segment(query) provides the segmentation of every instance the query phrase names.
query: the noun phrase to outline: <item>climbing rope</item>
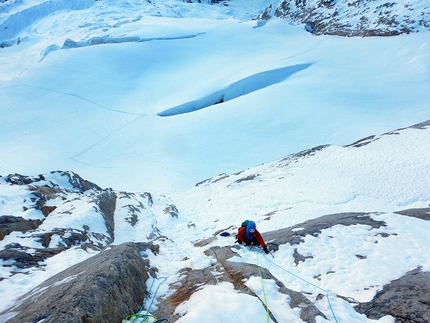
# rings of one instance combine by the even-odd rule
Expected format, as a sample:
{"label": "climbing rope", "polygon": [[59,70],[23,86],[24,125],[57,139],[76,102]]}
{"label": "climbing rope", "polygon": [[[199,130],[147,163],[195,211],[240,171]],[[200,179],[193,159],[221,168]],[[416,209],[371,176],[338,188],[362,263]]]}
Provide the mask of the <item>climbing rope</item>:
{"label": "climbing rope", "polygon": [[[159,280],[163,279],[158,285],[153,297],[152,298],[150,305],[148,307],[146,314],[148,314],[151,307],[155,298],[156,294],[157,294],[160,287],[167,279],[169,277],[163,277],[157,278],[153,276],[153,283],[152,282],[150,290],[148,294],[149,295],[150,295],[152,287],[155,280]],[[143,303],[140,311],[139,312],[143,309],[145,301]]]}
{"label": "climbing rope", "polygon": [[139,319],[144,319],[138,323],[148,323],[151,318],[153,319],[152,323],[157,323],[166,322],[170,323],[170,320],[167,318],[162,318],[158,319],[154,316],[153,315],[139,314],[134,314],[127,316],[125,319],[126,323],[130,321],[134,323],[137,322],[134,320]]}
{"label": "climbing rope", "polygon": [[[149,314],[148,314],[158,291],[160,287],[167,279],[167,277],[162,277],[158,278],[154,276],[150,275],[153,279],[150,289],[145,298],[140,309],[139,310],[137,314],[134,314],[127,316],[123,322],[140,323],[157,323],[166,322],[170,323],[170,320],[167,318],[163,318],[157,319],[157,317],[153,315]],[[138,314],[143,311],[145,304],[147,300],[147,296],[150,295],[154,284],[156,280],[160,280],[163,279],[158,285],[153,296],[150,304],[147,309],[146,314]],[[151,318],[153,320],[150,322]],[[138,320],[140,321],[135,321]]]}
{"label": "climbing rope", "polygon": [[263,278],[261,268],[259,265],[259,261],[258,252],[256,253],[257,257],[257,265],[259,272],[262,286],[262,290],[264,299],[264,304],[266,308],[266,322],[269,323],[270,319],[269,311],[267,303],[266,295]]}
{"label": "climbing rope", "polygon": [[150,294],[156,279],[155,277],[151,275],[152,279],[153,278],[149,291],[145,297],[143,303],[142,301],[142,305],[138,312],[139,313],[143,310],[145,302],[146,302],[148,294],[149,296]]}
{"label": "climbing rope", "polygon": [[331,312],[336,323],[338,323],[336,316],[332,307],[328,293],[328,291],[302,278],[297,275],[278,265],[265,256],[266,260],[268,261],[277,267],[295,277],[320,290],[324,292],[327,299],[328,304]]}

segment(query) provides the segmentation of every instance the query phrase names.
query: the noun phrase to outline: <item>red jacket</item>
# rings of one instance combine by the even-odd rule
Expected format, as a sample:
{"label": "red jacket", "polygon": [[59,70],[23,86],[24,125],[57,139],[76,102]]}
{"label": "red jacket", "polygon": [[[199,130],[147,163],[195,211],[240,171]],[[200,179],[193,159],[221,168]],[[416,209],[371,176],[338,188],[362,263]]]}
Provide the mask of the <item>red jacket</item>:
{"label": "red jacket", "polygon": [[[257,229],[254,233],[254,236],[263,248],[266,246],[266,245],[262,236]],[[238,232],[237,238],[241,241],[245,243],[246,243],[246,240],[244,236],[246,228],[245,227],[241,227]]]}

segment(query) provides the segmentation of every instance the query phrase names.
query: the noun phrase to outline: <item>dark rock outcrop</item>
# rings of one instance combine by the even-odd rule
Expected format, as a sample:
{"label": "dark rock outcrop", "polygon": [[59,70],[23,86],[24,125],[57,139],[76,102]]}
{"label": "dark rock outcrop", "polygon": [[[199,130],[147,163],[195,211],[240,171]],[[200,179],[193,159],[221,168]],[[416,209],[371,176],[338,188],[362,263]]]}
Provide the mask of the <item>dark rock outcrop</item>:
{"label": "dark rock outcrop", "polygon": [[[64,201],[67,200],[67,195],[72,192],[83,194],[90,191],[98,194],[96,201],[105,219],[111,241],[114,239],[113,224],[113,215],[115,207],[116,197],[112,190],[103,190],[97,185],[82,178],[76,173],[65,171],[53,171],[50,174],[66,178],[72,188],[67,188],[61,187],[53,181],[47,179],[48,175],[29,176],[18,174],[10,174],[4,177],[0,176],[7,184],[22,186],[26,186],[31,193],[31,205],[22,206],[25,212],[31,209],[39,210],[46,217],[58,208],[56,205],[49,205],[47,202],[59,198]],[[37,228],[42,224],[43,220],[35,219],[25,219],[21,217],[13,215],[0,215],[0,240],[3,240],[5,236],[14,231],[26,232]]]}
{"label": "dark rock outcrop", "polygon": [[258,18],[264,21],[268,20],[274,17],[285,19],[297,24],[302,24],[306,26],[306,30],[316,35],[328,35],[369,37],[370,36],[392,36],[430,30],[430,6],[424,6],[422,2],[418,1],[409,1],[405,3],[401,1],[383,3],[373,0],[317,0],[313,1],[299,0],[292,1],[288,0],[281,0],[277,3],[271,4]]}
{"label": "dark rock outcrop", "polygon": [[27,231],[36,229],[43,221],[41,220],[27,220],[21,217],[4,215],[0,217],[0,240],[3,240],[5,236],[15,231],[25,232]]}
{"label": "dark rock outcrop", "polygon": [[335,225],[342,225],[346,226],[359,224],[364,225],[368,225],[375,229],[387,225],[382,221],[376,221],[371,218],[369,213],[357,213],[351,212],[349,213],[341,213],[322,216],[318,218],[309,220],[291,227],[263,233],[263,237],[268,243],[268,247],[272,250],[278,250],[279,245],[288,243],[292,245],[297,245],[304,241],[303,238],[307,235],[318,236],[322,230],[329,228]]}
{"label": "dark rock outcrop", "polygon": [[394,213],[406,216],[418,218],[423,220],[430,221],[430,208],[412,208],[414,209],[410,209],[394,212]]}
{"label": "dark rock outcrop", "polygon": [[359,312],[364,314],[371,319],[377,320],[387,315],[393,316],[396,323],[426,323],[430,322],[430,272],[423,272],[418,268],[409,272],[404,276],[399,279],[393,281],[389,284],[384,286],[383,290],[377,293],[373,300],[369,302],[360,304],[354,308]]}
{"label": "dark rock outcrop", "polygon": [[176,206],[174,205],[169,205],[165,207],[164,212],[166,214],[171,214],[169,215],[173,218],[178,218],[179,214],[179,212]]}
{"label": "dark rock outcrop", "polygon": [[[95,184],[89,181],[84,179],[77,174],[73,172],[67,171],[53,171],[49,174],[58,174],[67,178],[69,183],[70,183],[74,190],[80,192],[84,192],[88,190],[96,190],[101,192],[102,188]],[[44,175],[32,176],[28,176],[15,173],[16,174],[10,174],[5,177],[6,182],[16,185],[27,185],[47,181],[46,176]],[[51,183],[53,188],[54,187],[59,186]]]}
{"label": "dark rock outcrop", "polygon": [[[75,246],[79,246],[85,250],[89,249],[99,251],[106,247],[105,241],[109,238],[104,235],[96,233],[87,234],[86,230],[83,230],[61,228],[48,231],[36,232],[31,233],[28,237],[32,238],[37,242],[41,244],[43,248],[37,248],[21,246],[19,243],[13,243],[5,246],[4,250],[0,250],[0,259],[11,264],[7,265],[2,265],[6,267],[15,266],[20,269],[24,269],[34,267],[44,267],[39,263],[65,250]],[[61,243],[54,247],[50,247],[53,236],[58,236]]]}
{"label": "dark rock outcrop", "polygon": [[114,221],[114,216],[116,205],[117,195],[111,190],[105,190],[97,196],[97,204],[104,219],[106,224],[107,230],[109,234],[110,238],[110,242],[114,242],[114,230],[115,226]]}
{"label": "dark rock outcrop", "polygon": [[363,138],[351,144],[346,145],[343,147],[352,147],[359,148],[367,145],[377,140],[378,140],[384,136],[395,135],[399,134],[401,130],[402,131],[406,129],[416,129],[423,130],[430,126],[430,120],[429,120],[407,127],[397,129],[383,134],[378,136],[372,135],[365,138]]}
{"label": "dark rock outcrop", "polygon": [[58,254],[66,249],[65,247],[51,248],[33,248],[22,246],[17,243],[11,243],[13,244],[6,245],[4,250],[0,250],[0,259],[6,262],[10,262],[10,264],[6,265],[4,263],[3,267],[10,267],[14,266],[18,269],[25,269],[33,267],[37,267],[42,268],[44,265],[39,264],[49,258]]}
{"label": "dark rock outcrop", "polygon": [[157,253],[159,247],[147,244],[126,243],[118,246],[112,246],[96,255],[63,271],[47,280],[20,299],[15,306],[0,314],[0,321],[9,323],[20,322],[45,322],[80,323],[84,322],[89,323],[121,322],[126,316],[137,312],[145,298],[147,292],[145,283],[151,272],[148,261],[143,259],[140,253],[141,249],[149,248]]}

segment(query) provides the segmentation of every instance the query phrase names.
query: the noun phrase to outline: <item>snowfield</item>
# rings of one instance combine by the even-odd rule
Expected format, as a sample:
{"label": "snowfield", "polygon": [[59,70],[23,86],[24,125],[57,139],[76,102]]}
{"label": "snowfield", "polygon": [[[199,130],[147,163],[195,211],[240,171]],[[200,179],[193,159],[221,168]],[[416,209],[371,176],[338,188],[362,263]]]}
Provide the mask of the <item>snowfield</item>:
{"label": "snowfield", "polygon": [[[327,36],[314,37],[301,26],[293,26],[282,20],[271,20],[262,27],[253,19],[264,1],[256,2],[253,10],[238,11],[244,1],[233,1],[227,6],[184,3],[180,1],[153,3],[106,1],[77,1],[73,6],[67,2],[48,1],[38,4],[29,2],[27,10],[39,13],[39,20],[11,20],[25,4],[3,11],[0,41],[12,45],[2,48],[0,82],[2,124],[0,149],[8,154],[0,160],[0,173],[40,174],[59,169],[71,170],[101,186],[130,191],[169,193],[191,187],[196,183],[220,173],[232,173],[322,144],[344,145],[368,136],[411,125],[428,119],[429,85],[428,71],[429,67],[428,34],[422,33],[384,38],[347,38]],[[193,112],[178,115],[177,109]],[[13,7],[12,3],[4,2],[1,7]]]}

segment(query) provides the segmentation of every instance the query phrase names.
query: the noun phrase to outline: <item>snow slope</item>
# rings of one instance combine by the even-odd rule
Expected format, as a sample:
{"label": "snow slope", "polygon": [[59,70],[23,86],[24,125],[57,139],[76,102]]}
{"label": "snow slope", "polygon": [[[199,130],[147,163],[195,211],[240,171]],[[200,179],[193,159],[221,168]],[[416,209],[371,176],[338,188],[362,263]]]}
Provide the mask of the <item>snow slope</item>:
{"label": "snow slope", "polygon": [[[250,19],[258,15],[268,2],[256,1],[239,10],[244,1],[230,1],[228,6],[169,1],[161,2],[77,1],[75,7],[60,1],[15,3],[9,1],[2,4],[0,41],[12,45],[1,49],[0,91],[2,99],[2,112],[0,173],[38,174],[57,169],[70,170],[102,186],[131,191],[147,191],[165,193],[186,189],[205,179],[224,172],[231,173],[322,144],[346,144],[372,134],[378,134],[428,119],[429,85],[428,33],[386,38],[364,38],[313,37],[300,26],[293,26],[282,20],[272,20],[262,27]],[[163,112],[180,107],[197,111],[162,118]],[[229,91],[233,93],[230,100],[214,105]],[[24,14],[35,18],[22,20],[13,17]],[[278,76],[273,71],[286,72]]]}
{"label": "snow slope", "polygon": [[[351,146],[343,147],[332,145],[302,152],[234,174],[216,177],[200,184],[191,190],[171,195],[177,206],[188,214],[205,214],[205,218],[215,219],[225,212],[235,212],[231,216],[244,218],[252,216],[262,221],[263,231],[267,231],[291,226],[308,219],[331,213],[354,211],[370,212],[381,211],[396,211],[403,208],[428,206],[430,193],[428,185],[430,156],[427,152],[430,141],[428,129],[409,128],[377,137],[372,140],[365,141],[366,145],[361,147]],[[277,214],[276,226],[272,223],[263,224],[267,214]],[[216,228],[228,227],[227,223],[220,223]],[[192,195],[192,201],[186,197]]]}
{"label": "snow slope", "polygon": [[[319,147],[233,174],[212,178],[187,191],[166,196],[152,196],[150,200],[143,194],[118,192],[115,214],[115,245],[127,241],[149,241],[151,236],[168,238],[157,239],[161,252],[156,256],[149,253],[143,255],[159,270],[154,289],[160,285],[155,296],[168,296],[171,292],[168,287],[181,280],[180,270],[184,268],[201,269],[214,265],[214,259],[205,255],[204,251],[215,246],[233,246],[235,229],[246,218],[255,220],[261,232],[292,226],[325,214],[354,211],[369,212],[375,221],[385,221],[385,226],[373,229],[367,225],[333,226],[314,236],[309,235],[298,245],[281,244],[273,259],[243,246],[234,261],[256,264],[267,269],[288,288],[305,293],[328,319],[319,318],[319,322],[395,322],[389,316],[373,321],[356,312],[350,304],[336,294],[358,302],[368,302],[385,284],[420,266],[424,272],[430,270],[429,253],[428,249],[430,222],[393,213],[402,209],[427,207],[430,202],[428,165],[430,144],[430,128],[427,124],[392,132],[357,143],[348,147],[332,146]],[[254,297],[236,292],[230,283],[225,282],[215,285],[202,285],[190,298],[175,310],[181,317],[178,322],[199,322],[203,316],[210,323],[222,318],[244,322],[258,316],[262,322],[266,317],[265,309]],[[11,243],[19,243],[24,246],[41,248],[36,242],[38,234],[63,227],[79,231],[85,222],[92,232],[106,233],[104,221],[97,210],[90,213],[81,210],[91,209],[89,201],[95,192],[89,191],[83,194],[72,193],[49,203],[59,206],[35,232],[8,235],[1,243],[2,248]],[[33,268],[20,272],[19,268],[4,263],[0,290],[5,300],[2,310],[13,304],[16,298],[59,271],[94,254],[85,252],[78,245],[42,262],[44,270]],[[288,297],[280,293],[273,281],[254,277],[245,283],[267,304],[279,322],[302,322],[299,309],[290,309]],[[8,212],[20,215],[18,206],[25,197],[25,190],[14,190],[12,185],[3,180],[0,184],[2,201],[1,214]],[[47,186],[58,186],[71,190],[70,185],[64,185],[64,176],[45,175]],[[147,299],[145,309],[150,312],[157,310],[158,299]],[[197,247],[193,243],[214,237],[214,241],[203,247]],[[178,216],[171,216],[165,207],[176,206]],[[305,260],[295,264],[294,252],[304,255]],[[53,237],[50,248],[63,241]],[[231,233],[231,237],[222,237],[217,234],[226,231]],[[129,220],[133,212],[136,216],[135,223]],[[29,218],[36,218],[35,212],[30,210]],[[151,279],[147,284],[149,289],[154,283]],[[322,299],[316,297],[321,293],[327,296]]]}

